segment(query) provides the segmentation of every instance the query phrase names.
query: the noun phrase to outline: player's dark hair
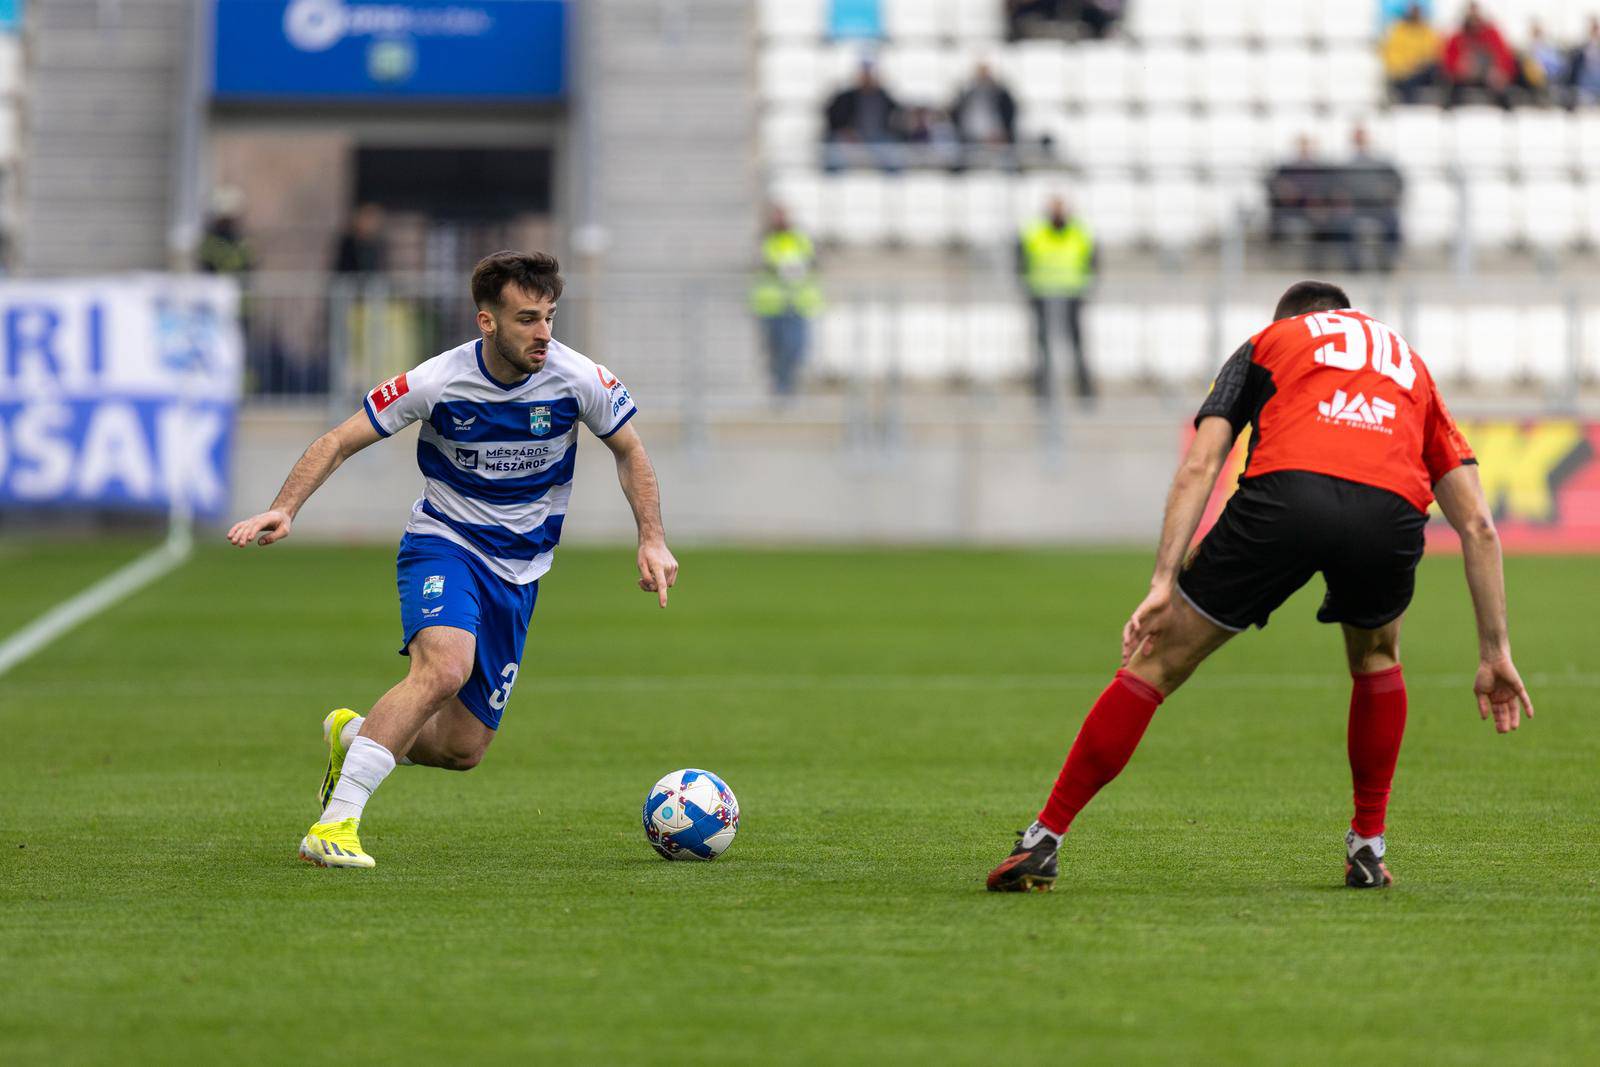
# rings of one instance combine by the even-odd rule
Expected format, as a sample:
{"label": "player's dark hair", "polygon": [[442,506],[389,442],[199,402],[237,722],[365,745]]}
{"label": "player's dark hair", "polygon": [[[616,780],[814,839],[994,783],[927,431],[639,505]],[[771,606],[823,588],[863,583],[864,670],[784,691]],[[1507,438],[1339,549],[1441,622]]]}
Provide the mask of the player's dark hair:
{"label": "player's dark hair", "polygon": [[543,253],[525,253],[506,250],[494,253],[479,260],[472,273],[470,287],[472,297],[478,309],[498,308],[505,285],[512,283],[529,292],[553,301],[560,299],[564,284],[556,257]]}
{"label": "player's dark hair", "polygon": [[1312,312],[1338,310],[1352,306],[1349,299],[1343,289],[1331,283],[1311,280],[1294,283],[1281,297],[1274,314],[1275,321]]}

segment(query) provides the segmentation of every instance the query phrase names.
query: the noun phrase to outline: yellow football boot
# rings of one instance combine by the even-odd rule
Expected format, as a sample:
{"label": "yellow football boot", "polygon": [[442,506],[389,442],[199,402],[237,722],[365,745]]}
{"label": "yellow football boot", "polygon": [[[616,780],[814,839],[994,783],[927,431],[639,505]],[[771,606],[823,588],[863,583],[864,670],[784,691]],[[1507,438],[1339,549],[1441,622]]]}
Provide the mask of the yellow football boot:
{"label": "yellow football boot", "polygon": [[352,817],[337,821],[321,822],[312,825],[299,845],[299,856],[302,860],[327,868],[373,868],[376,860],[362,849],[357,833],[360,818]]}
{"label": "yellow football boot", "polygon": [[351,708],[339,708],[330,712],[325,718],[323,724],[324,739],[330,751],[324,778],[318,792],[319,810],[325,809],[338,782],[347,750],[340,739],[344,727],[353,719],[359,717]]}

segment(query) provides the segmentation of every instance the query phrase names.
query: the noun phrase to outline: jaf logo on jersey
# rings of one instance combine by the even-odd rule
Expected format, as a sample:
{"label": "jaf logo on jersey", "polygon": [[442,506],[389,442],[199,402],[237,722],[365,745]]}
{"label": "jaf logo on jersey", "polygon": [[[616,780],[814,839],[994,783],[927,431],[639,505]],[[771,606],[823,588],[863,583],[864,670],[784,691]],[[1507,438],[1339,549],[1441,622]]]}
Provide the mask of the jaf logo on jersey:
{"label": "jaf logo on jersey", "polygon": [[534,405],[530,411],[530,430],[534,436],[546,436],[552,428],[551,407],[547,405]]}
{"label": "jaf logo on jersey", "polygon": [[438,599],[443,593],[445,580],[442,575],[433,575],[425,578],[421,589],[422,598],[426,600]]}
{"label": "jaf logo on jersey", "polygon": [[409,391],[406,374],[403,373],[382,383],[373,390],[369,397],[375,412],[380,413]]}
{"label": "jaf logo on jersey", "polygon": [[1343,390],[1336,390],[1331,400],[1318,402],[1318,410],[1323,420],[1353,425],[1392,434],[1392,429],[1384,426],[1385,420],[1395,417],[1396,409],[1394,404],[1380,397],[1374,397],[1369,401],[1362,392],[1351,398]]}

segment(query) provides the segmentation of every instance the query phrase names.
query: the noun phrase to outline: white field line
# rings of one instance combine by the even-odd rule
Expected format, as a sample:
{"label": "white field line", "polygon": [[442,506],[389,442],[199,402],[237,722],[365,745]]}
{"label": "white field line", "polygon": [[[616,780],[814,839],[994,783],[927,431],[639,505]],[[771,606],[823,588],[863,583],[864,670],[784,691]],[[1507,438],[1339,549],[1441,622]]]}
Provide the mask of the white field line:
{"label": "white field line", "polygon": [[[847,692],[914,692],[934,690],[967,692],[1097,690],[1108,684],[1112,671],[1102,673],[969,675],[873,674],[770,674],[638,675],[607,678],[546,677],[537,679],[539,691],[575,694],[701,692],[707,691],[770,692],[819,689]],[[350,699],[341,695],[352,687],[352,676],[324,677],[287,674],[280,676],[225,675],[217,678],[126,678],[74,682],[73,692],[85,695],[155,691],[176,696],[199,696],[245,692],[270,697],[287,693],[324,693],[329,700]],[[1324,674],[1231,673],[1220,671],[1208,678],[1193,678],[1183,691],[1261,690],[1279,688],[1347,693],[1349,684],[1344,674],[1333,669]],[[1600,689],[1600,673],[1534,673],[1524,678],[1536,697],[1540,690]],[[1406,677],[1408,688],[1470,691],[1472,674],[1462,673],[1426,673]],[[59,693],[59,683],[43,681],[4,686],[5,696]]]}
{"label": "white field line", "polygon": [[100,613],[181,565],[190,555],[191,543],[188,536],[176,533],[160,546],[140,557],[48,611],[0,643],[0,676],[81,623]]}

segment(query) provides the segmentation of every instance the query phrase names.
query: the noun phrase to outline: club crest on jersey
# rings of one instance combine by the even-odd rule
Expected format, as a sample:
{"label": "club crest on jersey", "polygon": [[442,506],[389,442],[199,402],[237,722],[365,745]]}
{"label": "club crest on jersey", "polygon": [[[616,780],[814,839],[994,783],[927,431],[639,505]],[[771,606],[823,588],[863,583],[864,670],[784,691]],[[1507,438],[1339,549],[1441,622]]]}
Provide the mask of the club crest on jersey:
{"label": "club crest on jersey", "polygon": [[547,405],[535,405],[530,410],[530,430],[536,436],[543,436],[549,433],[552,427],[551,407]]}
{"label": "club crest on jersey", "polygon": [[1369,402],[1363,392],[1349,398],[1343,389],[1337,389],[1330,400],[1317,403],[1319,414],[1324,420],[1392,433],[1391,429],[1384,426],[1385,421],[1395,416],[1397,409],[1393,403],[1375,395]]}
{"label": "club crest on jersey", "polygon": [[437,599],[443,595],[445,581],[443,575],[433,575],[425,578],[422,587],[422,599],[427,600]]}

